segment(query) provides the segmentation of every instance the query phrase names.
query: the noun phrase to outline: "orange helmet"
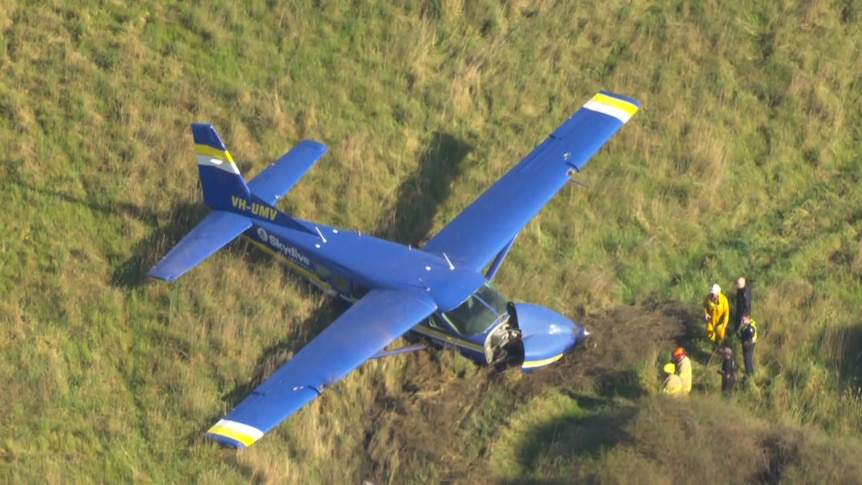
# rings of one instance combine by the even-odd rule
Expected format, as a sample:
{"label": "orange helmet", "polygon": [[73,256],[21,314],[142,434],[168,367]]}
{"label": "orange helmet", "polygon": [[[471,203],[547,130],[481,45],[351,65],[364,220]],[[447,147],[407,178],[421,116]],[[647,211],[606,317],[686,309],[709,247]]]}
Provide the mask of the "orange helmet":
{"label": "orange helmet", "polygon": [[672,354],[674,359],[681,359],[685,357],[686,353],[684,348],[680,346],[679,346],[674,349],[673,354]]}

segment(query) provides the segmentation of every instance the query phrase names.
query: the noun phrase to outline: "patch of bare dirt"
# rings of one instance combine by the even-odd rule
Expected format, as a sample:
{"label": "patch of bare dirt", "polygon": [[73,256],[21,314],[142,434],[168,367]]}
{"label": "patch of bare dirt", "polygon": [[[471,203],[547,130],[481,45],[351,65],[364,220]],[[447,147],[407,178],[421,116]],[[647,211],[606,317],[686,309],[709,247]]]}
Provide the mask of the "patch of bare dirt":
{"label": "patch of bare dirt", "polygon": [[687,306],[677,302],[670,303],[624,306],[614,308],[602,314],[588,316],[583,322],[590,332],[588,339],[557,363],[524,379],[521,390],[528,392],[539,392],[548,386],[557,385],[580,388],[586,388],[617,375],[629,373],[633,367],[657,351],[671,351],[675,345],[686,343],[688,325],[693,319]]}
{"label": "patch of bare dirt", "polygon": [[396,396],[378,396],[372,412],[365,416],[367,454],[361,479],[380,480],[395,477],[410,479],[409,473],[423,463],[434,462],[437,469],[445,473],[444,480],[476,478],[484,466],[488,442],[522,402],[535,395],[557,389],[597,396],[596,401],[611,402],[616,396],[635,397],[640,390],[628,379],[634,367],[660,352],[671,350],[674,345],[686,343],[694,318],[689,307],[677,301],[620,307],[581,319],[590,331],[588,339],[557,363],[525,375],[515,368],[504,371],[482,368],[464,377],[453,375],[440,364],[442,351],[419,352],[409,361],[408,380],[403,386],[404,392]]}

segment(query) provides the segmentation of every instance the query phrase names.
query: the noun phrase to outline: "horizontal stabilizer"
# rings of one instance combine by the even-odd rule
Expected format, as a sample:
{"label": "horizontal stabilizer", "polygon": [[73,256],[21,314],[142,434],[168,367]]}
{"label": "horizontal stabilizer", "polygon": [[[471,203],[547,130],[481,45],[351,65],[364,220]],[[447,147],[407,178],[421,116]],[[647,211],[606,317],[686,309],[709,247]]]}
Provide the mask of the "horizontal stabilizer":
{"label": "horizontal stabilizer", "polygon": [[303,140],[261,172],[248,183],[249,188],[253,194],[268,204],[272,205],[281,197],[306,173],[327,150],[327,145],[311,140]]}
{"label": "horizontal stabilizer", "polygon": [[248,218],[241,215],[222,211],[212,211],[179,242],[171,251],[148,272],[149,276],[167,281],[171,281],[179,277],[240,235],[253,224]]}

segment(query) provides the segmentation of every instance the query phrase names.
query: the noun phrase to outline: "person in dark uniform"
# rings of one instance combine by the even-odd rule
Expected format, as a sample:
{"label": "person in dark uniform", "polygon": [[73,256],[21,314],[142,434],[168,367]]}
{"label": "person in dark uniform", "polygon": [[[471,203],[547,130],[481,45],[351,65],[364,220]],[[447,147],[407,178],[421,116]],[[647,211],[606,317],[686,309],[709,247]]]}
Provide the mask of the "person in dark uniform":
{"label": "person in dark uniform", "polygon": [[718,371],[722,376],[722,392],[727,397],[731,397],[735,383],[735,365],[732,354],[732,350],[728,347],[724,347],[722,351],[724,358],[721,369]]}
{"label": "person in dark uniform", "polygon": [[742,316],[742,325],[738,333],[740,339],[742,344],[745,367],[745,380],[752,376],[754,372],[754,368],[753,355],[758,336],[757,325],[755,321],[748,313]]}
{"label": "person in dark uniform", "polygon": [[740,276],[737,280],[737,290],[734,311],[733,329],[734,333],[738,332],[741,326],[743,316],[751,314],[751,294],[750,287],[747,283],[744,277]]}

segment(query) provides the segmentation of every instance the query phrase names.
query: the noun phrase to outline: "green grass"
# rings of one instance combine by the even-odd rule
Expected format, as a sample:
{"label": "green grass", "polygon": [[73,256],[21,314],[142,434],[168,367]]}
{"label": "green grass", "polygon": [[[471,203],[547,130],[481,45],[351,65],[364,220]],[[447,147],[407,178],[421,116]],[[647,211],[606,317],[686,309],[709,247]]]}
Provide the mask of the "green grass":
{"label": "green grass", "polygon": [[[4,376],[0,482],[320,482],[551,481],[650,482],[720,480],[715,450],[728,445],[738,466],[726,481],[858,481],[859,388],[861,287],[862,36],[859,1],[743,3],[730,10],[723,2],[455,2],[188,2],[84,3],[7,1],[0,9],[0,191],[4,196],[0,242],[0,374]],[[434,233],[601,87],[632,96],[644,107],[581,173],[585,186],[566,189],[524,230],[497,279],[507,295],[544,304],[580,318],[623,305],[653,301],[698,302],[714,280],[729,289],[739,273],[754,277],[754,308],[762,334],[757,353],[762,376],[727,405],[717,399],[716,381],[704,382],[691,403],[670,408],[651,394],[653,354],[630,372],[647,397],[606,399],[600,389],[579,389],[577,399],[559,389],[509,397],[510,377],[495,378],[446,353],[402,356],[368,364],[244,453],[223,450],[201,439],[201,433],[339,312],[327,299],[241,244],[232,245],[171,285],[148,282],[143,273],[203,216],[188,123],[213,121],[249,177],[303,137],[322,140],[331,150],[280,205],[296,215],[416,243]],[[449,155],[447,171],[426,168]]]}

